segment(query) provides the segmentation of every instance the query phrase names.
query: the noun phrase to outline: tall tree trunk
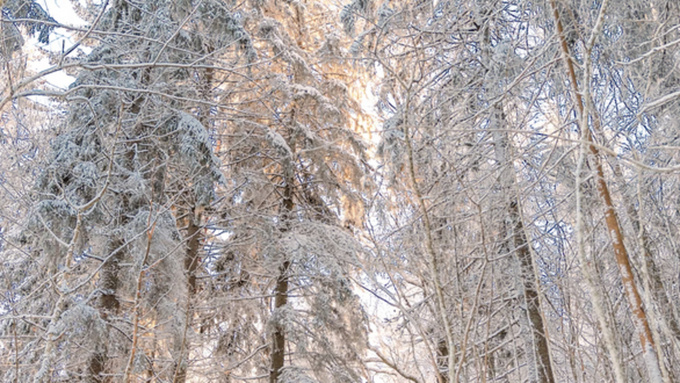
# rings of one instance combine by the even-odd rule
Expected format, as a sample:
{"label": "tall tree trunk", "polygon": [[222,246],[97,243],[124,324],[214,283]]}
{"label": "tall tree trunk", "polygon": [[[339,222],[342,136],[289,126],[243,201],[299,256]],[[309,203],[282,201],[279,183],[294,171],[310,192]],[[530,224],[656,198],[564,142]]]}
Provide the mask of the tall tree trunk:
{"label": "tall tree trunk", "polygon": [[[117,296],[117,292],[119,284],[119,278],[120,264],[124,257],[124,251],[125,241],[121,239],[115,239],[109,246],[109,255],[102,266],[99,283],[99,287],[102,293],[98,301],[98,306],[101,317],[107,322],[109,315],[117,315],[120,310],[120,302]],[[96,383],[110,382],[112,378],[103,377],[108,359],[108,352],[106,344],[98,344],[95,352],[90,358],[88,364],[88,376],[90,381]]]}
{"label": "tall tree trunk", "polygon": [[[624,293],[627,299],[634,317],[634,321],[650,381],[656,383],[662,381],[659,362],[647,316],[643,307],[641,298],[635,282],[627,250],[625,247],[623,233],[618,221],[612,199],[606,182],[598,148],[594,145],[588,122],[590,114],[590,95],[589,91],[591,78],[590,56],[594,42],[601,29],[608,1],[603,1],[596,23],[586,44],[584,56],[584,66],[585,71],[583,89],[579,89],[574,67],[557,6],[555,0],[551,0],[551,4],[562,51],[570,80],[577,110],[579,115],[581,138],[588,147],[591,154],[587,162],[595,169],[597,189],[605,208],[605,220],[624,289]],[[601,123],[597,112],[592,112],[592,119],[595,131],[600,131]]]}
{"label": "tall tree trunk", "polygon": [[[449,378],[448,374],[449,368],[449,350],[446,337],[438,334],[439,338],[436,342],[436,358],[435,358],[437,370],[437,383],[449,383]],[[440,229],[448,225],[447,219],[438,217],[433,215],[431,218],[434,225],[433,230],[434,239],[439,243],[443,243],[445,239],[444,234],[445,230]],[[432,311],[436,312],[437,308],[433,306]]]}
{"label": "tall tree trunk", "polygon": [[[120,269],[119,265],[124,259],[127,245],[125,239],[121,237],[113,240],[109,247],[109,255],[102,268],[99,281],[102,292],[98,305],[101,317],[106,321],[111,314],[116,315],[120,310],[120,302],[117,296],[120,279],[119,275]],[[89,379],[94,382],[98,383],[112,382],[112,377],[101,377],[106,371],[106,366],[109,356],[106,344],[99,344],[100,350],[96,351],[88,363]],[[123,200],[118,226],[123,227],[128,223],[132,212],[139,208],[133,205],[127,196],[122,196]],[[141,111],[145,98],[140,95],[135,100],[128,110],[131,115],[138,116]],[[136,153],[134,148],[129,146],[125,151],[122,161],[132,168]],[[141,87],[145,87],[149,82],[150,68],[144,68],[140,81]],[[142,123],[137,123],[133,129],[133,135],[141,136],[140,132],[143,127]],[[122,107],[119,124],[123,124],[124,111]],[[122,125],[119,129],[123,129]]]}
{"label": "tall tree trunk", "polygon": [[[201,262],[200,255],[201,248],[204,238],[201,232],[202,227],[200,226],[201,216],[197,212],[198,207],[194,199],[188,192],[186,198],[189,208],[184,207],[179,210],[184,210],[187,217],[186,238],[187,243],[184,260],[184,270],[187,277],[187,292],[186,311],[184,321],[184,328],[182,336],[177,341],[179,344],[175,346],[179,360],[175,360],[175,367],[173,383],[184,383],[187,378],[188,363],[187,338],[188,330],[191,326],[191,320],[193,316],[192,302],[197,292],[197,270]],[[207,100],[211,99],[212,91],[212,84],[214,73],[213,68],[206,68],[201,83],[201,95],[203,99]],[[207,130],[209,125],[210,107],[206,106],[202,106],[198,118],[199,121]],[[209,46],[206,50],[208,55],[213,52],[213,48]]]}
{"label": "tall tree trunk", "polygon": [[[652,248],[645,227],[641,222],[640,214],[624,191],[621,196],[632,225],[637,237],[642,257],[639,278],[643,283],[643,292],[644,302],[650,312],[649,319],[652,324],[651,329],[656,345],[656,349],[660,358],[659,363],[665,383],[672,381],[671,376],[672,369],[667,368],[662,358],[664,354],[664,344],[661,340],[661,335],[658,330],[660,328],[669,343],[667,348],[670,354],[678,350],[678,341],[680,337],[680,329],[673,311],[673,303],[669,300],[657,265],[652,254]],[[625,185],[625,179],[618,163],[613,169],[616,181],[621,185]],[[641,192],[640,188],[641,176],[638,181],[638,197]],[[643,205],[640,198],[640,211]],[[673,363],[671,358],[668,363]]]}
{"label": "tall tree trunk", "polygon": [[[661,320],[666,321],[672,337],[679,341],[680,339],[680,325],[674,313],[673,304],[666,293],[666,289],[661,278],[661,273],[652,253],[652,247],[646,230],[640,219],[640,215],[636,209],[634,203],[624,195],[624,202],[626,206],[626,211],[631,221],[633,228],[638,235],[641,248],[643,265],[647,270],[647,274],[644,278],[648,278],[652,297],[657,300],[657,306],[662,316]],[[621,185],[625,185],[625,180],[619,166],[615,166],[614,171],[616,179]]]}
{"label": "tall tree trunk", "polygon": [[[273,337],[270,376],[270,383],[277,383],[284,365],[285,357],[286,335],[285,330],[278,322],[275,326]],[[289,279],[288,272],[290,265],[290,260],[285,260],[280,267],[275,288],[275,310],[278,310],[287,304]]]}
{"label": "tall tree trunk", "polygon": [[453,367],[456,365],[455,360],[455,346],[451,323],[446,308],[446,304],[441,279],[440,260],[434,246],[433,234],[429,211],[417,180],[413,146],[410,135],[410,122],[408,118],[410,95],[407,95],[407,100],[404,110],[404,120],[403,124],[404,134],[404,138],[407,149],[407,166],[411,187],[417,200],[418,206],[423,218],[425,234],[425,246],[427,254],[429,257],[428,263],[432,280],[437,311],[446,340],[445,353],[447,357],[446,362],[439,363],[439,367],[449,367],[445,377],[444,371],[439,371],[437,375],[439,383],[450,382],[458,383],[458,377]]}
{"label": "tall tree trunk", "polygon": [[196,271],[201,261],[200,258],[200,250],[203,237],[200,231],[202,227],[197,224],[200,219],[200,215],[196,215],[194,207],[189,212],[187,231],[187,248],[184,261],[184,265],[187,275],[188,292],[189,296],[194,296],[197,292],[197,280]]}
{"label": "tall tree trunk", "polygon": [[531,328],[530,340],[533,354],[532,378],[539,382],[554,383],[555,379],[552,368],[548,340],[548,328],[544,322],[540,302],[537,265],[532,258],[532,252],[523,225],[516,188],[516,179],[512,162],[508,152],[509,144],[507,134],[500,130],[506,119],[503,112],[497,105],[494,109],[493,123],[496,128],[493,132],[495,155],[498,162],[503,167],[500,178],[502,190],[509,200],[505,202],[510,224],[508,228],[512,250],[519,263],[521,272],[520,276],[524,298],[527,308],[526,314]]}
{"label": "tall tree trunk", "polygon": [[[277,320],[274,326],[270,371],[270,383],[278,383],[285,361],[286,336],[285,329]],[[294,208],[293,189],[294,182],[293,173],[293,159],[284,161],[284,184],[282,211],[281,218],[283,223],[282,232],[289,231],[292,217],[291,215]],[[282,309],[288,302],[289,270],[291,263],[288,255],[284,253],[282,262],[280,266],[274,291],[275,296],[274,307],[275,312]],[[295,149],[291,147],[293,154]]]}
{"label": "tall tree trunk", "polygon": [[187,295],[183,331],[181,337],[176,338],[175,352],[176,356],[173,378],[173,383],[185,383],[187,378],[188,363],[187,338],[188,330],[191,326],[192,310],[192,301],[197,292],[197,281],[196,272],[201,261],[200,256],[200,252],[203,241],[203,236],[201,232],[201,227],[196,221],[200,222],[200,214],[196,214],[195,207],[192,206],[186,213],[187,217],[186,238],[187,242],[184,261],[184,267],[187,278]]}
{"label": "tall tree trunk", "polygon": [[437,373],[438,381],[440,383],[449,383],[448,374],[444,373],[449,370],[448,360],[449,362],[449,351],[447,345],[446,339],[443,338],[438,340],[437,345],[437,365],[439,369]]}

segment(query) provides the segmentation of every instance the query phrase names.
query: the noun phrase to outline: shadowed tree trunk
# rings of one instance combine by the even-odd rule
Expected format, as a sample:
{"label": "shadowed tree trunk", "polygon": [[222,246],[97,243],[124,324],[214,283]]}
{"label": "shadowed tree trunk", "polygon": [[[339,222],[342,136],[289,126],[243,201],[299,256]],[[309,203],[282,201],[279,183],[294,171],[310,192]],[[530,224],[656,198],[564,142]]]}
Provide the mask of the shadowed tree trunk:
{"label": "shadowed tree trunk", "polygon": [[[274,330],[272,342],[272,348],[270,372],[270,383],[278,383],[285,361],[286,336],[284,327],[277,320],[274,326]],[[282,232],[289,231],[292,217],[292,212],[295,206],[293,196],[293,163],[292,159],[284,160],[284,184],[281,219],[283,223]],[[274,307],[275,312],[279,310],[288,303],[289,271],[291,263],[287,254],[282,254],[283,260],[280,266],[274,291],[275,296]],[[293,154],[295,149],[292,146]]]}
{"label": "shadowed tree trunk", "polygon": [[[120,270],[119,264],[125,259],[125,255],[127,243],[124,238],[115,238],[109,246],[109,256],[102,267],[99,281],[102,292],[99,303],[100,314],[106,322],[110,314],[117,314],[120,310],[120,302],[117,296],[120,280],[119,274]],[[91,358],[88,367],[91,380],[95,382],[111,382],[113,378],[101,376],[107,371],[108,350],[106,344],[100,344],[101,351],[97,351]],[[119,217],[119,226],[123,227],[129,222],[131,213],[139,207],[133,205],[127,195],[122,195],[122,210]],[[138,116],[142,110],[145,98],[140,94],[132,104],[127,111],[134,116]],[[122,160],[126,165],[133,166],[135,155],[135,146],[127,146]],[[149,83],[150,75],[150,68],[144,68],[141,75],[140,82],[142,88]],[[145,127],[137,121],[133,129],[133,134],[140,135],[140,131]],[[116,15],[124,11],[127,5],[122,4],[121,9],[117,9]],[[158,192],[156,185],[154,185],[154,192]],[[122,115],[126,111],[121,108]],[[122,121],[123,115],[119,117]]]}
{"label": "shadowed tree trunk", "polygon": [[[270,377],[270,383],[277,383],[284,365],[286,340],[285,329],[283,329],[281,325],[276,324],[273,336],[272,351]],[[290,266],[290,261],[285,260],[280,267],[275,289],[275,310],[279,309],[287,304],[288,283],[289,279],[288,274],[288,270]]]}
{"label": "shadowed tree trunk", "polygon": [[[109,247],[110,255],[102,267],[99,287],[102,293],[99,299],[98,306],[101,316],[104,320],[108,319],[109,315],[117,315],[120,309],[120,302],[116,295],[119,284],[119,279],[120,263],[124,257],[124,249],[125,243],[122,239],[112,241]],[[90,358],[88,365],[88,373],[90,381],[98,383],[103,382],[111,382],[110,378],[102,377],[102,373],[106,370],[107,356],[107,345],[101,343],[96,351]]]}
{"label": "shadowed tree trunk", "polygon": [[188,367],[187,360],[188,356],[187,337],[188,330],[191,326],[192,310],[192,301],[197,292],[197,278],[196,273],[201,261],[200,256],[201,245],[203,241],[203,236],[201,232],[201,228],[196,221],[200,221],[200,215],[196,214],[194,206],[186,212],[187,218],[186,236],[187,240],[184,262],[184,267],[187,278],[187,299],[184,329],[181,339],[179,341],[178,360],[175,361],[175,369],[173,383],[184,383],[187,378],[187,371]]}
{"label": "shadowed tree trunk", "polygon": [[537,265],[532,257],[532,252],[524,228],[521,215],[513,164],[508,152],[510,144],[506,133],[500,129],[505,122],[505,117],[500,107],[494,107],[493,123],[496,128],[493,132],[496,159],[502,168],[500,178],[502,190],[506,197],[506,212],[509,219],[509,224],[506,228],[511,251],[513,251],[520,267],[523,293],[527,308],[526,313],[531,329],[530,339],[533,356],[531,363],[535,366],[531,370],[537,382],[555,383],[555,379],[552,368],[548,340],[548,328],[544,322],[540,303],[538,275]]}
{"label": "shadowed tree trunk", "polygon": [[448,363],[449,357],[449,351],[447,345],[446,339],[442,338],[437,343],[437,361],[439,370],[437,374],[438,382],[441,383],[449,383],[448,375],[444,373],[449,369]]}
{"label": "shadowed tree trunk", "polygon": [[[187,192],[187,201],[190,206],[180,210],[185,210],[187,226],[186,227],[186,248],[184,262],[184,268],[187,279],[187,294],[186,315],[184,327],[184,332],[180,341],[179,360],[176,361],[173,383],[184,383],[187,378],[187,371],[188,367],[187,363],[188,353],[187,337],[188,329],[191,328],[191,320],[193,316],[192,302],[197,292],[197,270],[201,263],[200,252],[204,239],[200,225],[201,215],[197,213],[197,208],[195,199]],[[201,94],[203,99],[208,100],[212,98],[212,84],[215,71],[211,68],[206,68],[201,79]],[[206,129],[209,129],[210,106],[202,106],[199,113],[198,120]],[[215,50],[209,45],[206,49],[208,56]]]}

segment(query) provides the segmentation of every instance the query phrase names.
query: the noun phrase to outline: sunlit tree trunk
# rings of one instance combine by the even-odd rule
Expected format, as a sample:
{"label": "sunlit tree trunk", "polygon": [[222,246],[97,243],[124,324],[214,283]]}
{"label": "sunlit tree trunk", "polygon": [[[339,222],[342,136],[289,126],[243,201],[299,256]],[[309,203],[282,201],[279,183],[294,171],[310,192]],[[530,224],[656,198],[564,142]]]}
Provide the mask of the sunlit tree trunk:
{"label": "sunlit tree trunk", "polygon": [[[657,352],[660,358],[659,363],[665,383],[671,382],[670,372],[664,363],[663,358],[664,343],[661,339],[662,332],[670,345],[669,353],[678,352],[678,340],[680,340],[680,330],[672,308],[674,304],[668,299],[658,266],[652,254],[653,250],[644,224],[640,222],[640,216],[633,203],[624,192],[621,197],[632,226],[637,236],[637,241],[641,254],[641,264],[637,265],[644,288],[643,292],[644,302],[648,310],[651,310],[649,318]],[[618,163],[613,169],[617,182],[621,185],[627,184]],[[641,176],[638,180],[637,194],[639,198],[641,192],[640,185],[642,181]],[[642,209],[643,203],[640,198],[638,207]]]}
{"label": "sunlit tree trunk", "polygon": [[600,13],[591,35],[586,44],[584,69],[585,69],[583,89],[579,89],[576,74],[557,6],[555,0],[551,0],[554,18],[557,28],[557,32],[572,89],[579,118],[579,125],[583,142],[588,148],[591,154],[585,159],[595,171],[597,190],[604,204],[605,211],[604,216],[624,289],[624,293],[627,299],[633,314],[633,319],[639,338],[650,381],[656,383],[662,381],[658,358],[647,316],[643,306],[641,297],[635,282],[628,254],[624,244],[624,239],[605,177],[598,147],[594,146],[588,122],[591,116],[595,131],[600,131],[600,121],[596,112],[590,113],[590,95],[589,91],[591,78],[590,54],[595,40],[600,32],[608,2],[604,1],[601,5]]}

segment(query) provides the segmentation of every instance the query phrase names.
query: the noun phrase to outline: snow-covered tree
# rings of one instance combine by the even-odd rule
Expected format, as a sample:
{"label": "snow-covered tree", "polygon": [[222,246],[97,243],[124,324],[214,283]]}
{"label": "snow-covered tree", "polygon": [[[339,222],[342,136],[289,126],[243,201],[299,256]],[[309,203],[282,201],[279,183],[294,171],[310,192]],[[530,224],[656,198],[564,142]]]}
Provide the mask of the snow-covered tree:
{"label": "snow-covered tree", "polygon": [[55,5],[73,8],[87,25],[65,25],[50,4],[28,0],[0,0],[0,291],[0,371],[3,381],[83,381],[436,382],[675,382],[680,376],[680,311],[678,307],[678,135],[678,5],[672,0],[581,1],[469,0],[433,1],[379,0],[310,1],[300,0],[153,0],[57,1]]}
{"label": "snow-covered tree", "polygon": [[[227,96],[240,107],[229,119],[224,131],[225,169],[229,181],[227,195],[219,210],[225,220],[217,225],[225,233],[210,263],[216,277],[213,282],[218,301],[229,302],[236,315],[216,314],[210,325],[230,327],[222,336],[217,344],[231,375],[244,376],[249,373],[268,375],[270,382],[295,381],[358,381],[361,368],[359,362],[365,328],[359,303],[352,289],[351,276],[361,250],[352,232],[363,223],[363,189],[369,184],[362,179],[368,166],[356,123],[363,113],[352,97],[352,73],[343,73],[344,54],[340,36],[333,28],[338,22],[324,22],[324,15],[334,9],[323,3],[277,2],[258,2],[249,13],[243,14],[244,24],[252,32],[262,65],[252,68],[247,78],[236,80],[246,88],[245,94],[235,92]],[[248,363],[238,364],[239,358],[255,355]]]}
{"label": "snow-covered tree", "polygon": [[[102,10],[102,16],[92,28],[100,40],[89,55],[80,59],[77,79],[63,96],[68,105],[60,134],[52,142],[50,156],[36,182],[33,205],[20,240],[25,244],[14,258],[9,276],[17,291],[14,310],[33,319],[22,328],[21,334],[32,334],[33,341],[25,343],[16,356],[22,355],[19,369],[7,371],[6,379],[46,381],[82,379],[93,381],[118,380],[143,371],[151,376],[173,377],[182,352],[182,330],[187,320],[184,305],[187,287],[183,256],[184,245],[173,208],[180,192],[192,195],[200,206],[209,206],[214,197],[214,183],[223,181],[212,148],[211,135],[195,116],[197,87],[192,83],[192,71],[183,67],[204,57],[199,36],[183,28],[184,19],[175,19],[171,2],[144,2],[122,1]],[[182,189],[166,189],[168,184]]]}

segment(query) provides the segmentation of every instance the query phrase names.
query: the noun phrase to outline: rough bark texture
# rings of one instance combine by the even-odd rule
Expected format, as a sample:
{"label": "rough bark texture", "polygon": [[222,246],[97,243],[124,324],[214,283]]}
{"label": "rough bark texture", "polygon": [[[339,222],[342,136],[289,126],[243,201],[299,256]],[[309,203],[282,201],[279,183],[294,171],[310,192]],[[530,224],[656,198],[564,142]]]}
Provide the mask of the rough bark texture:
{"label": "rough bark texture", "polygon": [[[278,383],[285,361],[285,357],[286,337],[285,330],[278,321],[274,326],[274,330],[272,342],[272,348],[270,372],[270,383]],[[287,304],[288,300],[289,270],[291,263],[286,253],[282,255],[284,259],[280,267],[274,291],[275,295],[274,310],[279,310]],[[289,230],[291,215],[294,207],[293,192],[293,180],[292,175],[286,177],[283,196],[282,217],[284,224],[282,229],[284,232]],[[286,172],[292,173],[292,169],[285,169]],[[290,163],[286,166],[292,166]]]}
{"label": "rough bark texture", "polygon": [[[117,314],[120,310],[120,302],[117,295],[120,280],[119,276],[120,268],[119,264],[124,260],[126,241],[122,238],[115,238],[109,246],[110,256],[102,267],[99,281],[102,292],[99,302],[100,315],[106,321],[109,314]],[[88,364],[91,379],[95,382],[112,382],[112,377],[103,378],[102,374],[106,372],[106,365],[109,357],[106,344],[99,345],[102,350],[95,353]],[[127,196],[123,196],[122,207],[123,211],[119,218],[121,227],[129,222],[129,214],[137,208],[130,201]],[[129,112],[136,117],[141,112],[145,97],[139,96],[130,106]],[[150,68],[145,68],[142,72],[140,84],[145,87],[149,82]],[[131,164],[135,155],[134,148],[128,147],[124,156],[124,161]],[[137,122],[133,129],[134,134],[141,136],[140,131],[144,127]],[[126,3],[121,5],[123,8],[127,7]]]}
{"label": "rough bark texture", "polygon": [[448,363],[449,357],[449,351],[447,345],[446,339],[443,338],[438,341],[437,346],[437,361],[439,370],[437,374],[438,382],[443,383],[449,383],[448,375],[446,373],[449,369]]}
{"label": "rough bark texture", "polygon": [[531,325],[534,352],[536,353],[537,373],[539,382],[545,382],[554,383],[555,381],[551,363],[549,347],[547,339],[548,331],[547,327],[544,323],[540,305],[540,299],[538,291],[538,285],[535,277],[536,273],[535,269],[536,265],[533,261],[519,211],[517,201],[512,201],[508,209],[513,225],[513,233],[516,255],[520,263],[521,269],[523,286],[527,307],[527,315]]}
{"label": "rough bark texture", "polygon": [[[197,292],[197,270],[201,263],[200,252],[204,238],[201,232],[200,220],[200,215],[196,213],[196,205],[192,198],[188,196],[191,206],[186,213],[187,217],[186,240],[187,241],[184,262],[184,268],[187,279],[187,299],[185,325],[184,333],[182,336],[180,350],[180,360],[176,363],[173,383],[182,383],[186,381],[187,377],[187,370],[188,366],[186,362],[187,356],[184,350],[186,347],[186,338],[187,332],[191,325],[192,311],[192,301]],[[204,99],[210,99],[212,96],[212,84],[215,71],[211,68],[207,68],[204,73],[201,83],[201,93]],[[202,105],[198,119],[207,130],[209,124],[210,108]],[[209,55],[215,50],[209,45],[206,50]]]}
{"label": "rough bark texture", "polygon": [[[273,337],[270,378],[270,383],[277,383],[282,371],[285,359],[285,348],[286,344],[285,331],[279,324],[276,323]],[[287,304],[288,282],[288,270],[290,266],[290,261],[284,261],[279,270],[280,273],[277,279],[275,290],[275,309],[279,309]]]}
{"label": "rough bark texture", "polygon": [[[102,293],[99,299],[98,304],[101,317],[106,321],[110,315],[116,315],[120,310],[120,302],[116,294],[119,286],[119,279],[120,263],[124,257],[124,250],[125,242],[121,238],[113,241],[109,246],[110,256],[105,262],[101,271],[99,283]],[[111,382],[111,378],[107,378],[102,376],[106,369],[106,365],[108,358],[107,345],[102,344],[98,350],[90,357],[88,364],[88,369],[89,381],[97,383]]]}
{"label": "rough bark texture", "polygon": [[201,261],[200,258],[200,247],[202,240],[202,236],[200,232],[201,227],[196,222],[196,218],[192,216],[194,215],[193,208],[188,219],[187,234],[187,239],[188,237],[186,254],[184,264],[188,279],[188,292],[191,297],[197,292],[196,271]]}
{"label": "rough bark texture", "polygon": [[626,209],[631,221],[634,230],[641,235],[641,242],[643,257],[643,262],[645,262],[648,270],[652,293],[652,296],[657,300],[659,309],[664,318],[667,322],[672,334],[676,339],[680,340],[680,326],[674,313],[673,304],[666,293],[666,289],[661,278],[661,273],[652,253],[652,247],[646,230],[640,221],[639,215],[634,206],[631,202],[626,201]]}
{"label": "rough bark texture", "polygon": [[[590,128],[582,123],[580,127],[581,139],[585,141],[591,154],[588,162],[595,171],[597,189],[605,208],[605,221],[612,244],[616,261],[621,277],[625,295],[627,299],[634,317],[634,321],[639,337],[640,345],[647,365],[649,376],[652,381],[660,381],[661,375],[657,356],[647,316],[643,307],[641,298],[635,282],[628,254],[624,244],[624,237],[617,218],[613,202],[606,182],[603,168],[600,158],[599,150],[593,143]],[[557,32],[575,99],[577,109],[582,121],[588,121],[587,111],[584,102],[590,102],[589,97],[583,99],[581,90],[579,89],[574,67],[557,6],[555,0],[551,0]],[[592,119],[595,131],[600,131],[600,119],[595,112]],[[587,44],[592,46],[592,39]]]}
{"label": "rough bark texture", "polygon": [[[405,114],[403,126],[404,132],[404,139],[406,144],[408,165],[407,164],[411,187],[418,202],[418,207],[422,215],[425,232],[425,248],[429,257],[429,265],[431,276],[433,282],[434,294],[438,312],[446,339],[446,344],[448,360],[444,363],[438,364],[441,366],[448,366],[447,377],[443,378],[444,373],[440,372],[438,375],[440,382],[457,382],[456,372],[453,367],[455,364],[455,345],[450,322],[446,307],[440,274],[439,257],[435,250],[433,238],[432,226],[430,222],[430,214],[417,180],[413,146],[411,141],[408,114]],[[408,101],[405,110],[409,109]]]}
{"label": "rough bark texture", "polygon": [[[505,132],[494,131],[496,158],[503,167],[501,178],[502,187],[508,199],[507,209],[510,225],[507,229],[511,235],[512,249],[520,265],[522,289],[527,308],[526,313],[531,329],[531,346],[535,357],[533,361],[535,365],[535,379],[539,382],[555,383],[555,379],[552,368],[548,340],[548,329],[544,322],[540,304],[539,289],[536,266],[532,256],[530,245],[525,232],[519,207],[519,201],[515,193],[516,183],[513,166],[508,154],[508,139]],[[498,128],[503,123],[505,119],[502,111],[497,108],[494,118]]]}
{"label": "rough bark texture", "polygon": [[196,272],[201,261],[200,252],[203,237],[201,233],[201,227],[195,222],[199,219],[195,215],[195,210],[192,208],[187,214],[187,242],[184,263],[184,267],[187,278],[187,309],[184,326],[185,327],[181,338],[178,352],[180,357],[176,362],[173,383],[182,383],[186,381],[187,377],[187,356],[185,351],[186,347],[186,336],[191,324],[192,311],[191,302],[197,291],[197,281]]}

